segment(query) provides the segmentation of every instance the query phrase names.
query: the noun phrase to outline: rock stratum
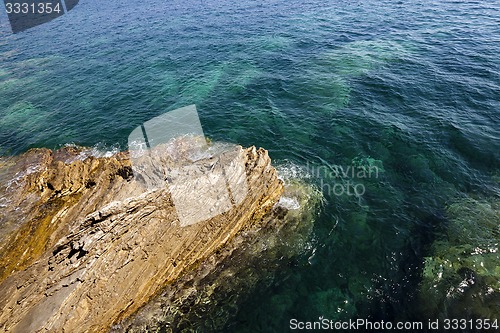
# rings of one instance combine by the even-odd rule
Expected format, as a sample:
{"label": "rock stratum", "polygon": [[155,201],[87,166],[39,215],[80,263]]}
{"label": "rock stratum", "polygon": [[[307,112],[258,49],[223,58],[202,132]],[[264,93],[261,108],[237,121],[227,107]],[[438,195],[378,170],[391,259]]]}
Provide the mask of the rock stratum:
{"label": "rock stratum", "polygon": [[[68,332],[147,331],[169,320],[179,323],[174,304],[179,308],[187,306],[196,310],[198,302],[191,299],[197,290],[208,300],[214,292],[209,289],[224,280],[225,273],[217,273],[221,263],[235,256],[242,257],[241,250],[257,246],[257,235],[265,229],[281,230],[288,215],[294,230],[299,230],[299,214],[277,204],[285,189],[264,149],[236,147],[230,153],[243,163],[243,168],[224,168],[224,176],[236,184],[246,177],[245,196],[224,211],[203,221],[185,226],[181,226],[170,191],[166,187],[148,190],[134,177],[128,152],[121,152],[107,156],[94,156],[87,150],[75,147],[66,147],[59,150],[33,149],[20,156],[0,159],[0,245],[0,332]],[[224,167],[223,151],[216,157],[211,156],[194,162],[200,169]],[[304,203],[311,197],[300,190],[294,190]],[[146,318],[148,307],[156,319]]]}

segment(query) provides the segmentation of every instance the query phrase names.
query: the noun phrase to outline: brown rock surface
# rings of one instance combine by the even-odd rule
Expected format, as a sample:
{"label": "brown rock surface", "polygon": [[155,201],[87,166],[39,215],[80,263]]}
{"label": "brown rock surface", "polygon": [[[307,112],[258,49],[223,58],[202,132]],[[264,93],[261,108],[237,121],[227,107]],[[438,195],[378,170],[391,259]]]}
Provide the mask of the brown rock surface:
{"label": "brown rock surface", "polygon": [[[217,253],[240,233],[257,228],[270,221],[271,212],[283,192],[283,186],[276,173],[265,150],[237,148],[236,153],[244,162],[246,177],[246,195],[242,201],[223,213],[196,224],[181,227],[169,192],[165,187],[148,191],[133,177],[127,153],[120,153],[106,157],[94,157],[84,150],[68,147],[57,151],[42,149],[32,150],[19,157],[0,159],[0,229],[0,330],[8,332],[100,332],[127,318],[155,297],[167,285],[171,285],[187,272],[196,269],[203,261]],[[224,175],[230,179],[242,175],[228,173]],[[206,163],[206,159],[195,163]]]}

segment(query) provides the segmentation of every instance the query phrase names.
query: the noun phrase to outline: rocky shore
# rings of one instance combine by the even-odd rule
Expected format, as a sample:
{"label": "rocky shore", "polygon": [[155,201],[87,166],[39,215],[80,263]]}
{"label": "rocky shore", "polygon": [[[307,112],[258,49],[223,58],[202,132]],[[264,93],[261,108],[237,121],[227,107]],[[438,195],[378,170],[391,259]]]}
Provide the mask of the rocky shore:
{"label": "rocky shore", "polygon": [[[242,170],[232,167],[223,169],[229,184],[241,182],[242,174],[246,179],[245,196],[224,211],[203,221],[185,226],[181,224],[168,188],[146,189],[134,176],[127,151],[98,157],[83,148],[66,147],[59,150],[33,149],[20,156],[0,159],[0,309],[0,330],[7,332],[42,332],[158,331],[164,329],[179,331],[190,326],[219,327],[230,314],[230,310],[217,321],[211,313],[215,305],[228,309],[235,304],[223,296],[249,288],[261,277],[249,263],[258,263],[263,256],[269,259],[259,268],[268,273],[300,251],[311,229],[318,198],[308,186],[293,184],[285,191],[300,205],[291,209],[279,203],[285,189],[264,149],[238,147],[231,152],[243,165]],[[211,156],[195,162],[199,170],[208,165],[212,169],[217,167],[214,159],[224,161],[223,156]],[[232,284],[227,282],[227,276],[236,276]]]}

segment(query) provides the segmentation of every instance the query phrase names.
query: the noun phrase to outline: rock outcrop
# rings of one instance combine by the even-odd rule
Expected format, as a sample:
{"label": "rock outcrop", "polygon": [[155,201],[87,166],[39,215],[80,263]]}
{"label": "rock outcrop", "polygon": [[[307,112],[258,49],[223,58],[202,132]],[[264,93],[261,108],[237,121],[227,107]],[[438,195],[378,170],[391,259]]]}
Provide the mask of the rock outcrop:
{"label": "rock outcrop", "polygon": [[280,201],[273,209],[271,213],[266,215],[260,224],[261,228],[251,228],[239,234],[227,245],[214,253],[197,268],[182,276],[173,284],[166,286],[160,294],[130,317],[113,325],[112,333],[125,332],[215,332],[228,331],[231,320],[239,310],[239,306],[243,303],[255,292],[263,287],[274,284],[282,272],[296,266],[301,255],[310,254],[311,240],[314,223],[318,215],[318,207],[322,199],[320,191],[296,178],[285,178],[285,191]]}
{"label": "rock outcrop", "polygon": [[[216,261],[233,252],[228,248],[242,245],[234,239],[242,235],[265,227],[287,214],[286,208],[276,206],[284,189],[265,150],[239,147],[233,152],[243,162],[246,181],[245,197],[224,212],[200,222],[185,226],[181,225],[168,188],[148,190],[134,177],[127,152],[122,152],[107,156],[97,157],[79,148],[67,147],[59,150],[34,149],[18,157],[0,159],[0,229],[0,330],[8,332],[103,332],[120,323],[130,325],[135,321],[128,318],[153,299],[158,298],[167,285],[171,288],[189,272],[197,272],[211,258],[211,267],[216,267]],[[229,168],[223,173],[228,179],[241,178],[236,168]],[[215,167],[210,157],[196,162]],[[227,170],[234,170],[234,174],[228,174]]]}

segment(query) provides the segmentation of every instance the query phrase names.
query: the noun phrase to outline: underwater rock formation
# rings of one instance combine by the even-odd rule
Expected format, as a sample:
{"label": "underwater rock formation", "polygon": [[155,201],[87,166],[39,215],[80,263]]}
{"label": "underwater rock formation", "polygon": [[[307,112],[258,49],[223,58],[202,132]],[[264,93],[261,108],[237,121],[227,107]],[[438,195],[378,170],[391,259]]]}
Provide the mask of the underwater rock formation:
{"label": "underwater rock formation", "polygon": [[[146,190],[133,174],[128,154],[124,152],[98,157],[81,148],[66,147],[59,150],[34,149],[20,156],[0,159],[0,223],[1,229],[0,242],[0,327],[2,331],[15,332],[102,332],[114,328],[139,326],[143,322],[130,316],[152,301],[167,297],[169,302],[184,303],[178,300],[185,296],[187,289],[185,283],[194,280],[196,276],[216,275],[217,267],[233,253],[256,244],[260,230],[268,228],[282,231],[286,216],[292,221],[288,230],[299,230],[298,221],[304,210],[294,213],[278,203],[284,190],[283,183],[279,180],[266,151],[262,149],[236,147],[231,153],[243,162],[243,168],[226,168],[224,174],[227,179],[241,179],[241,169],[246,177],[246,196],[224,212],[201,222],[185,226],[181,226],[168,187]],[[207,157],[194,163],[203,166],[217,167],[214,159],[224,161],[223,152],[218,156]],[[302,197],[305,203],[312,201],[309,195],[304,193],[296,197]],[[200,286],[208,298],[207,288]]]}
{"label": "underwater rock formation", "polygon": [[420,291],[421,304],[423,315],[430,318],[496,319],[500,318],[500,254],[499,250],[500,238],[500,201],[495,198],[487,200],[468,197],[450,205],[447,209],[448,223],[444,237],[433,243],[430,256],[425,259],[425,263]]}

